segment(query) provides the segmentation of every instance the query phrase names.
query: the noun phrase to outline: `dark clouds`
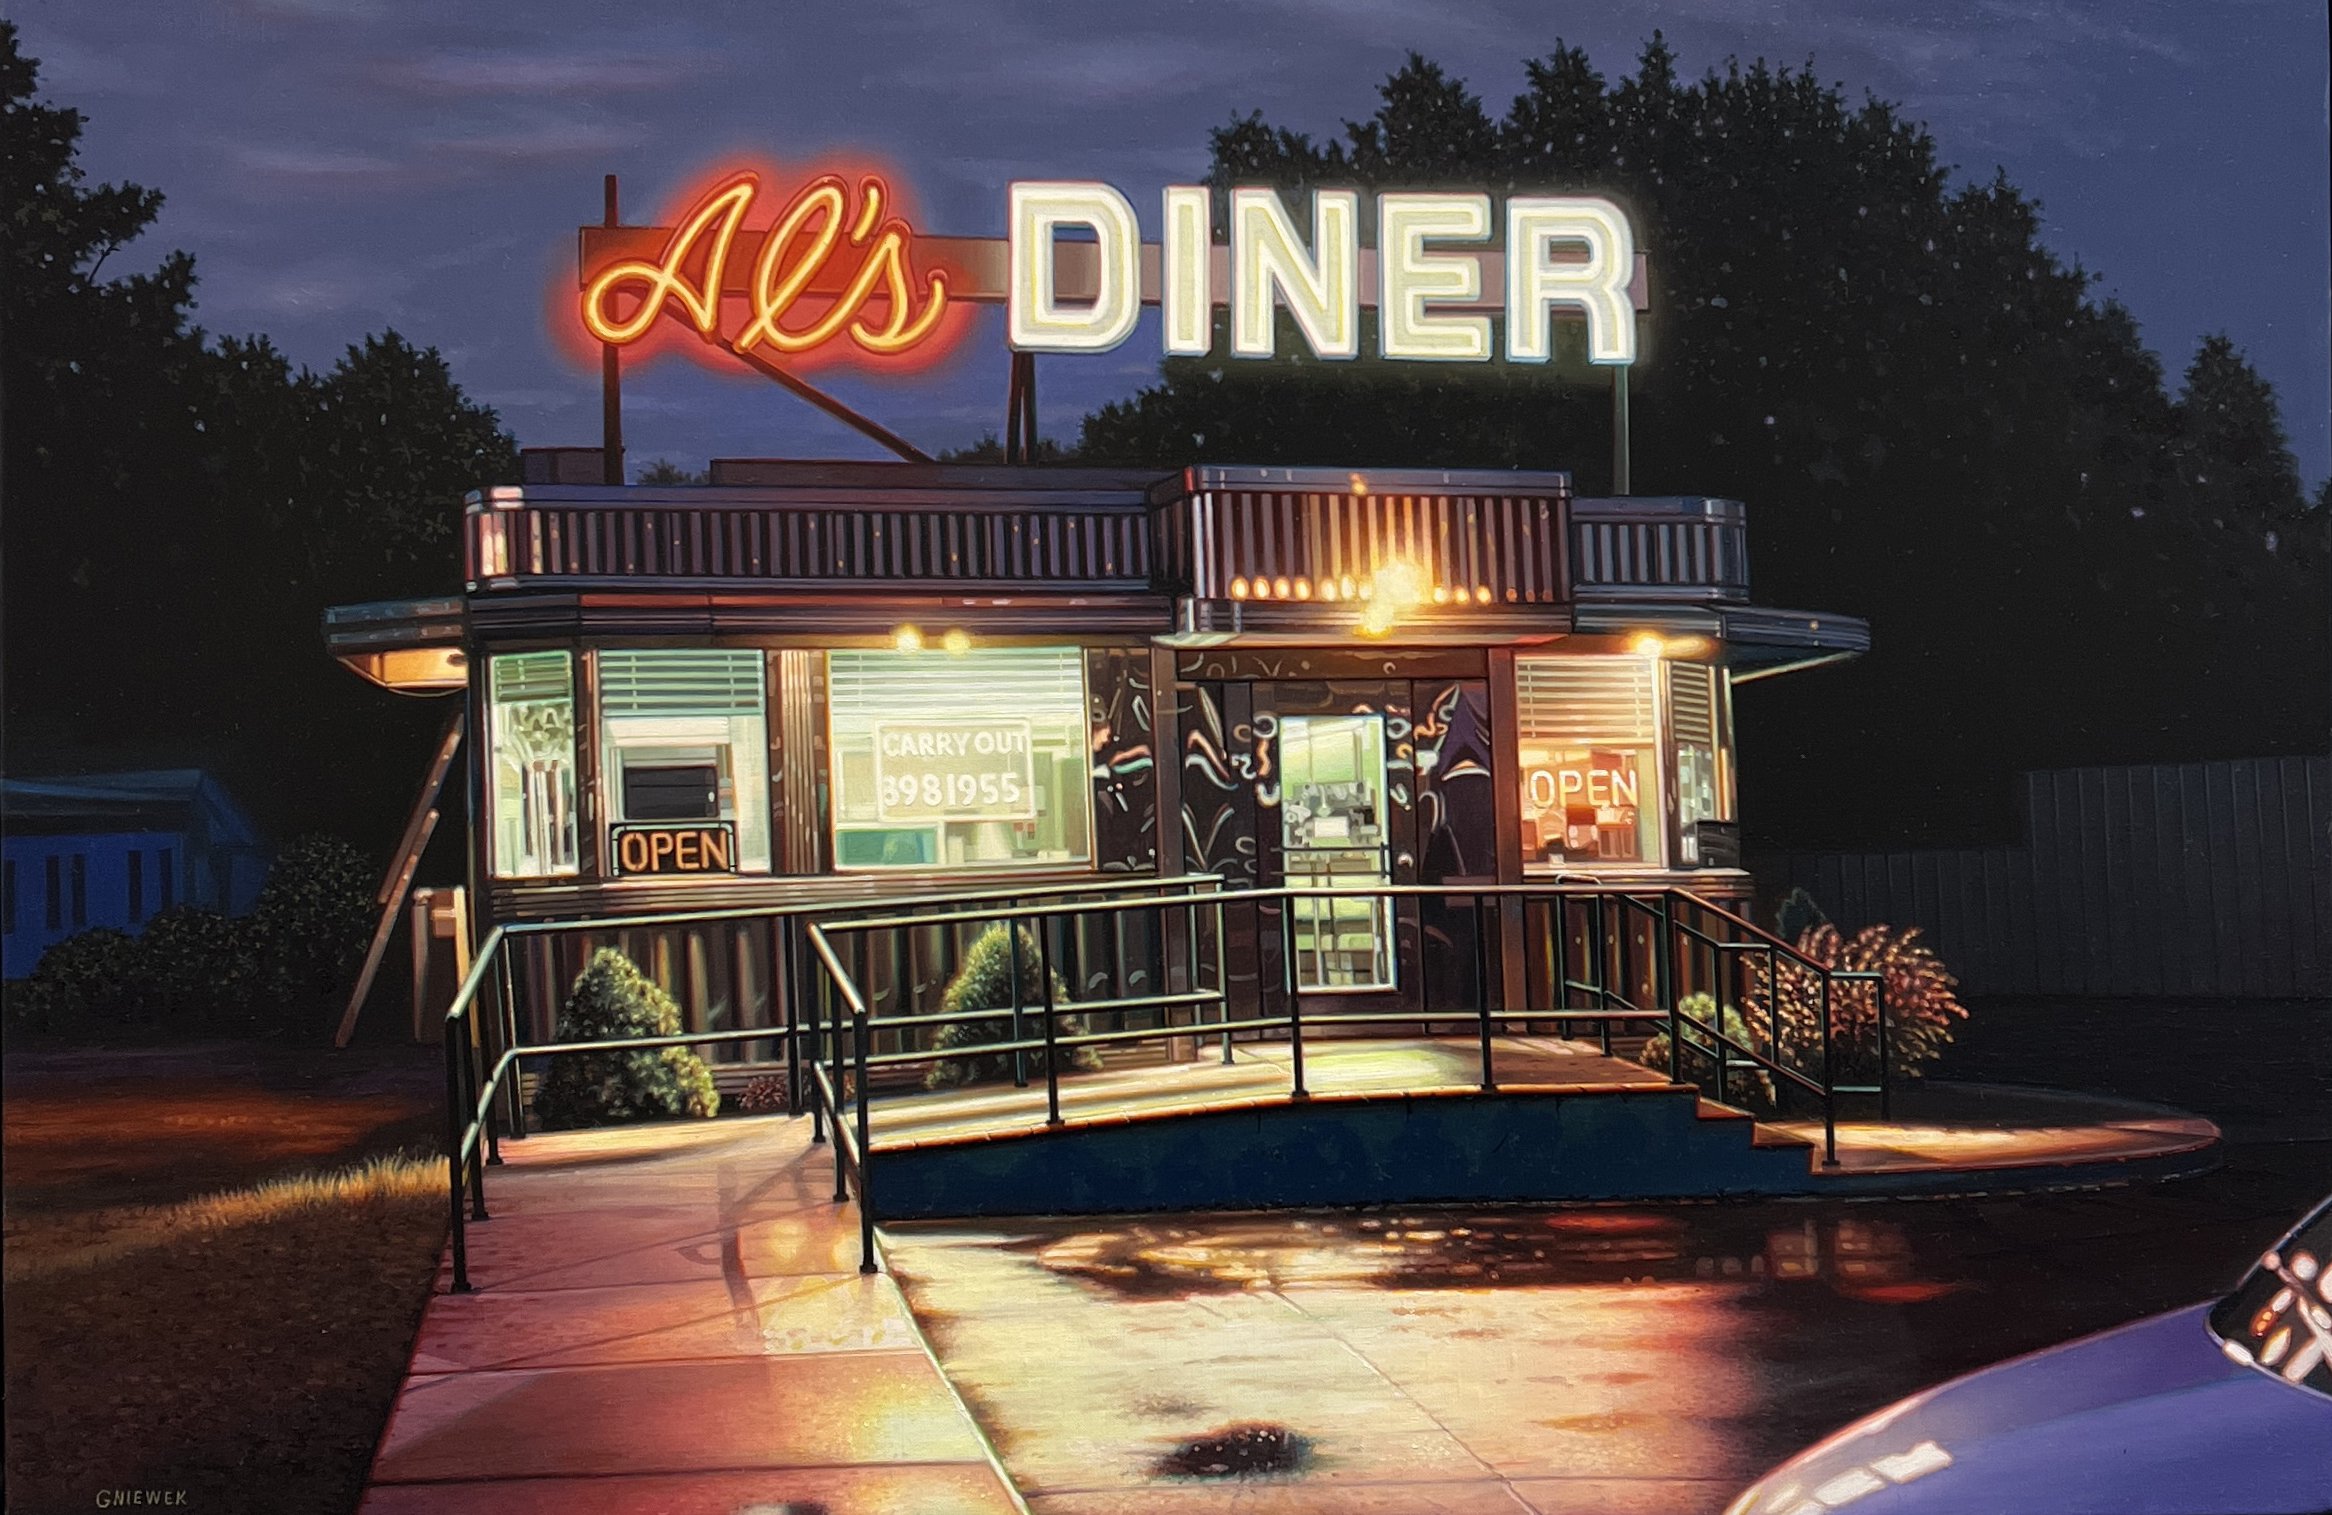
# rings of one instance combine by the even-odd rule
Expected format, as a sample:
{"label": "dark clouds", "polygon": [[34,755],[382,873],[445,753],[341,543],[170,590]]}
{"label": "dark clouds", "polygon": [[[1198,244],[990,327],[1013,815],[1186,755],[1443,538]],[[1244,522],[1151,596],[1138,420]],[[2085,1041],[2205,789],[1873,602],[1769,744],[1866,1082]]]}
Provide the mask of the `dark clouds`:
{"label": "dark clouds", "polygon": [[[1700,0],[1577,9],[1522,0],[1264,0],[1151,4],[769,3],[339,0],[9,0],[52,97],[93,117],[84,162],[98,178],[136,178],[169,194],[158,240],[198,254],[202,321],[216,331],[262,330],[310,364],[387,323],[449,352],[460,378],[531,444],[595,441],[594,380],[566,365],[543,332],[546,291],[572,264],[572,227],[598,213],[600,173],[623,174],[627,207],[645,211],[726,151],[795,159],[860,148],[898,167],[932,230],[999,233],[1005,181],[1017,176],[1109,178],[1149,205],[1158,186],[1202,170],[1207,129],[1249,109],[1319,133],[1370,109],[1374,84],[1413,47],[1462,73],[1497,111],[1521,85],[1521,59],[1564,39],[1587,46],[1606,75],[1624,74],[1656,25],[1695,74],[1731,55],[1814,62],[1823,76],[1901,103],[1968,178],[1999,167],[2046,204],[2049,241],[2131,305],[2175,374],[2205,331],[2226,329],[2276,383],[2308,477],[2332,470],[2324,17],[2317,0],[2210,4],[1933,3]],[[665,363],[626,386],[634,458],[752,452],[867,456],[865,443],[759,381],[728,380]],[[948,370],[910,383],[828,379],[837,391],[930,448],[966,443],[999,424],[1004,364],[993,318]],[[1137,385],[1155,366],[1153,323],[1116,355],[1047,363],[1041,392],[1049,431]]]}

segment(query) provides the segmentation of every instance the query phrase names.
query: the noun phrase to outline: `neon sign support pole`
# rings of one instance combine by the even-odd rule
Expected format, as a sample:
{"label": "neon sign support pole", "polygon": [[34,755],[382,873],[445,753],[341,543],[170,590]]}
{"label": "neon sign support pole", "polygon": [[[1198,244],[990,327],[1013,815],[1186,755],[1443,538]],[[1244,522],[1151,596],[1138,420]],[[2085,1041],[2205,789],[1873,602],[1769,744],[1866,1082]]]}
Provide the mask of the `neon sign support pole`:
{"label": "neon sign support pole", "polygon": [[1629,365],[1619,364],[1612,367],[1613,492],[1617,497],[1631,494],[1629,391]]}
{"label": "neon sign support pole", "polygon": [[[603,483],[619,487],[625,480],[622,434],[620,347],[612,343],[602,343]],[[612,172],[604,177],[604,225],[610,229],[620,227],[618,179]]]}

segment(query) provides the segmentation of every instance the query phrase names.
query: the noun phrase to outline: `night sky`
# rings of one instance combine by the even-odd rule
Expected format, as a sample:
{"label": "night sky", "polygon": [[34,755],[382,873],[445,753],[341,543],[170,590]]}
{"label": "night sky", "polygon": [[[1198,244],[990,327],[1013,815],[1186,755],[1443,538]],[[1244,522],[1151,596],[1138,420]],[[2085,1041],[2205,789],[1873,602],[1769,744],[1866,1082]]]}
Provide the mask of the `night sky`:
{"label": "night sky", "polygon": [[[1608,79],[1630,72],[1644,39],[1661,27],[1692,77],[1732,56],[1815,63],[1820,76],[1895,102],[1930,128],[1957,179],[1988,177],[1996,165],[2043,203],[2048,243],[2132,308],[2174,379],[2205,332],[2227,331],[2275,384],[2310,486],[2332,469],[2326,23],[2322,0],[2077,4],[1784,0],[1570,6],[1519,0],[1193,0],[1189,3],[606,4],[543,0],[7,0],[50,97],[91,117],[82,161],[93,177],[160,187],[169,203],[141,261],[173,246],[198,255],[201,323],[217,333],[266,332],[296,360],[318,366],[386,324],[447,353],[458,379],[530,445],[596,443],[597,387],[546,336],[546,291],[571,285],[574,226],[598,218],[601,174],[619,172],[635,223],[729,151],[784,161],[861,149],[896,167],[929,231],[998,236],[1013,177],[1103,178],[1128,191],[1154,237],[1157,188],[1204,172],[1208,129],[1256,107],[1274,123],[1326,135],[1374,108],[1374,86],[1414,48],[1462,75],[1497,116],[1523,84],[1521,62],[1564,40],[1586,47]],[[757,379],[725,380],[668,359],[626,386],[632,462],[730,455],[881,456],[870,444]],[[820,380],[933,451],[1000,429],[1006,365],[994,310],[947,369],[911,380]],[[1154,375],[1155,315],[1125,347],[1103,357],[1047,360],[1042,391],[1045,432],[1073,438],[1077,416]]]}

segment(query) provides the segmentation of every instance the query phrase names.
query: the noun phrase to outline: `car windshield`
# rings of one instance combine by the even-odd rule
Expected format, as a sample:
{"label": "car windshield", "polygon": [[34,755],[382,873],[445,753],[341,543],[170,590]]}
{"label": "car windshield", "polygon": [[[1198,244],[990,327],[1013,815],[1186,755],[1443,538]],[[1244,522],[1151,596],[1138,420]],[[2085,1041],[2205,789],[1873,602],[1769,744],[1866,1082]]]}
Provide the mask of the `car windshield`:
{"label": "car windshield", "polygon": [[2332,1396],[2332,1200],[2327,1200],[2274,1248],[2265,1253],[2237,1289],[2213,1309],[2209,1323],[2229,1357],[2315,1391]]}

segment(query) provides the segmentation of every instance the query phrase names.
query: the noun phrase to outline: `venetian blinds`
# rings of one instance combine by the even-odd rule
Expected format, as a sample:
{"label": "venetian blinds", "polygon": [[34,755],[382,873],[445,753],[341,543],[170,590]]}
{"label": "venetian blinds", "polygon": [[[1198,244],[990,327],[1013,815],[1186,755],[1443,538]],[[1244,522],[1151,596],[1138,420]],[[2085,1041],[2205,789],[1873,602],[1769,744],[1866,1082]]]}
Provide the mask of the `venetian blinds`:
{"label": "venetian blinds", "polygon": [[758,650],[694,649],[600,652],[601,710],[606,717],[659,716],[727,717],[760,715],[763,705],[763,656]]}
{"label": "venetian blinds", "polygon": [[1523,740],[1576,746],[1621,747],[1650,743],[1656,740],[1655,659],[1627,656],[1563,656],[1516,659],[1518,731]]}
{"label": "venetian blinds", "polygon": [[573,686],[570,658],[565,650],[497,655],[490,662],[491,699],[499,705],[533,701],[566,699],[571,695]]}
{"label": "venetian blinds", "polygon": [[829,702],[837,732],[875,721],[1062,713],[1081,727],[1084,701],[1083,656],[1078,648],[984,648],[968,654],[835,650],[828,654]]}
{"label": "venetian blinds", "polygon": [[1716,747],[1715,671],[1707,665],[1672,661],[1666,665],[1669,677],[1671,718],[1675,741],[1680,744],[1692,744],[1714,751]]}

